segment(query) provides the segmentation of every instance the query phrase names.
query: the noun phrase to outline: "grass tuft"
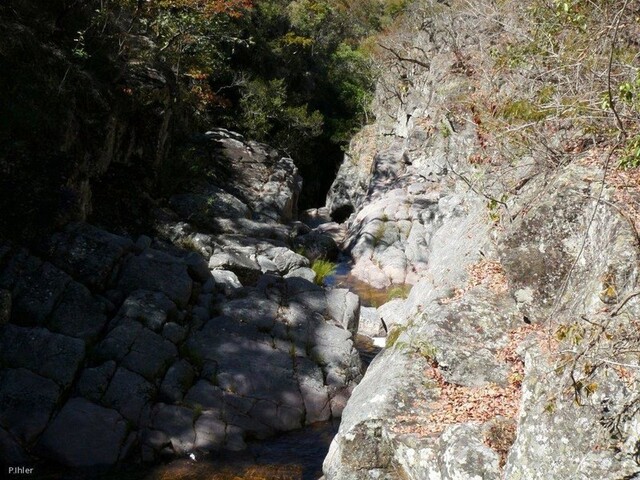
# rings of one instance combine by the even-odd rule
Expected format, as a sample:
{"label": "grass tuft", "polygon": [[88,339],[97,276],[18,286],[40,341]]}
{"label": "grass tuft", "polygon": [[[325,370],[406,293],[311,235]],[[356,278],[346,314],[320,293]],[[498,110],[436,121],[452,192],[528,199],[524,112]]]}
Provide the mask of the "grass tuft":
{"label": "grass tuft", "polygon": [[318,259],[313,262],[311,268],[315,274],[315,278],[314,282],[318,285],[323,285],[326,278],[332,275],[336,272],[336,264],[330,261],[322,259]]}

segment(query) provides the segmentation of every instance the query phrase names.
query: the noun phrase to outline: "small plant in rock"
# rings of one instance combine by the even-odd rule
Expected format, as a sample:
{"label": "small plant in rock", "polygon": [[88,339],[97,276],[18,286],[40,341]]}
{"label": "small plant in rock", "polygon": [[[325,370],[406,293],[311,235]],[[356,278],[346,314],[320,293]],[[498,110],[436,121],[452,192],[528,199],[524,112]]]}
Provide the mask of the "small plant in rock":
{"label": "small plant in rock", "polygon": [[437,349],[434,345],[427,341],[420,341],[416,347],[419,354],[431,363],[435,364],[437,363],[436,359]]}
{"label": "small plant in rock", "polygon": [[197,403],[194,406],[193,411],[194,409],[194,418],[198,418],[199,417],[203,414],[204,408],[201,404]]}
{"label": "small plant in rock", "polygon": [[516,422],[511,419],[496,417],[490,424],[484,435],[485,444],[498,453],[500,457],[499,465],[502,467],[506,464],[506,459],[509,451],[516,439]]}
{"label": "small plant in rock", "polygon": [[438,127],[439,131],[443,138],[445,138],[445,139],[450,137],[452,133],[452,131],[450,127],[445,120],[442,120],[439,125]]}
{"label": "small plant in rock", "polygon": [[189,347],[187,344],[183,344],[179,349],[181,357],[186,359],[197,369],[201,371],[204,365],[204,360],[202,356],[197,352]]}
{"label": "small plant in rock", "polygon": [[385,222],[383,222],[378,225],[373,235],[373,246],[374,248],[378,246],[384,237],[386,233],[386,227]]}
{"label": "small plant in rock", "polygon": [[385,346],[386,348],[390,348],[394,346],[400,336],[407,328],[406,326],[395,326],[389,332],[386,339]]}
{"label": "small plant in rock", "polygon": [[394,299],[405,299],[408,297],[412,287],[411,285],[406,284],[404,285],[398,285],[391,288],[387,291],[387,301],[390,301]]}
{"label": "small plant in rock", "polygon": [[318,285],[323,285],[326,278],[334,274],[337,267],[335,263],[324,259],[316,259],[313,263],[311,267],[315,274],[314,282]]}
{"label": "small plant in rock", "polygon": [[178,247],[198,253],[202,253],[200,248],[192,236],[183,237],[178,239],[175,243]]}

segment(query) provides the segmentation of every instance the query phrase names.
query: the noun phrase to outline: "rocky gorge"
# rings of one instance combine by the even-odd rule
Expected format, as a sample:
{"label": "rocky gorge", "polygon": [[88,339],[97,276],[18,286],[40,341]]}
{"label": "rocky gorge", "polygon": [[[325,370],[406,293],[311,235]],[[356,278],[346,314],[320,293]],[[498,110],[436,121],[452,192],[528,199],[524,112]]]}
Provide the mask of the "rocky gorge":
{"label": "rocky gorge", "polygon": [[311,229],[300,224],[286,225],[294,218],[301,180],[292,161],[263,145],[245,141],[240,135],[221,130],[207,133],[207,149],[242,175],[232,189],[200,182],[189,191],[172,196],[168,207],[157,211],[157,236],[129,239],[85,223],[74,223],[43,241],[35,252],[5,242],[2,247],[2,379],[0,386],[3,461],[11,465],[42,457],[70,467],[112,466],[127,459],[148,462],[207,451],[244,449],[247,438],[259,439],[339,416],[353,387],[361,377],[361,362],[352,340],[358,326],[359,303],[355,295],[343,289],[325,290],[313,282],[315,276],[307,259],[291,250],[293,236],[303,243]]}
{"label": "rocky gorge", "polygon": [[[485,94],[494,104],[519,92],[518,82],[527,82],[531,71],[511,79],[506,71],[495,87],[486,85],[493,45],[514,30],[512,14],[494,4],[485,11],[468,3],[425,2],[415,9],[403,32],[384,38],[388,69],[379,81],[374,110],[378,121],[356,135],[328,196],[327,206],[332,216],[346,221],[346,246],[353,259],[353,275],[377,288],[411,284],[410,292],[377,308],[375,316],[389,327],[385,350],[376,358],[351,396],[324,465],[325,479],[639,479],[637,421],[638,358],[634,351],[637,339],[638,251],[637,222],[629,196],[621,203],[621,182],[635,189],[638,183],[630,173],[612,173],[611,150],[603,147],[571,149],[551,168],[545,165],[545,154],[530,148],[500,164],[495,136],[478,112]],[[566,125],[545,133],[550,148],[576,143],[584,132]]]}
{"label": "rocky gorge", "polygon": [[[80,478],[134,464],[156,465],[182,458],[192,470],[212,452],[241,452],[251,443],[334,419],[341,421],[323,464],[324,480],[640,479],[638,316],[640,312],[638,212],[640,181],[636,171],[618,169],[613,160],[617,147],[561,117],[543,130],[543,137],[511,138],[506,131],[522,132],[540,120],[517,103],[521,123],[505,126],[495,118],[513,120],[513,100],[538,72],[493,71],[506,39],[519,35],[518,10],[511,2],[489,2],[481,10],[470,2],[428,0],[412,3],[397,30],[379,38],[381,71],[372,107],[376,119],[353,137],[323,207],[299,213],[297,202],[304,184],[295,163],[282,152],[220,127],[197,137],[189,154],[208,170],[195,175],[164,201],[154,201],[147,232],[133,237],[87,221],[72,221],[27,247],[9,239],[0,242],[0,461],[6,465],[64,467]],[[356,348],[357,334],[381,339],[385,346],[366,369]],[[311,264],[318,258],[342,262],[341,280],[320,281]],[[301,478],[297,471],[272,478]]]}

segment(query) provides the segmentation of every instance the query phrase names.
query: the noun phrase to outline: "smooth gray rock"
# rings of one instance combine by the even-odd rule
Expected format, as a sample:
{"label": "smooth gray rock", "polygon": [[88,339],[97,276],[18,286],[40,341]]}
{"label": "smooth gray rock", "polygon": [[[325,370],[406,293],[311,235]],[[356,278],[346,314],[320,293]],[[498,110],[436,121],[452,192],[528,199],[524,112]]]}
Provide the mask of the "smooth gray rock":
{"label": "smooth gray rock", "polygon": [[309,267],[309,260],[305,257],[294,252],[287,248],[281,247],[273,247],[265,252],[268,257],[271,258],[277,269],[278,273],[284,275],[292,271],[302,268]]}
{"label": "smooth gray rock", "polygon": [[302,249],[306,257],[312,260],[321,258],[333,261],[337,258],[339,251],[336,241],[328,234],[315,230],[313,231],[299,236],[294,239],[294,245],[298,251],[298,249]]}
{"label": "smooth gray rock", "polygon": [[7,290],[0,289],[0,325],[8,323],[11,317],[12,301],[11,292]]}
{"label": "smooth gray rock", "polygon": [[194,428],[194,412],[190,409],[183,407],[173,405],[169,405],[160,403],[155,406],[153,410],[153,425],[154,429],[161,431],[167,436],[171,444],[173,451],[178,454],[185,454],[192,450],[195,446],[196,435]]}
{"label": "smooth gray rock", "polygon": [[328,365],[332,364],[345,366],[351,364],[351,348],[347,347],[352,344],[352,334],[343,328],[331,325],[325,324],[319,326],[313,333],[315,346],[312,349],[312,358],[322,365]]}
{"label": "smooth gray rock", "polygon": [[250,218],[251,213],[248,207],[236,197],[213,185],[208,185],[202,189],[201,193],[178,194],[171,197],[169,201],[171,208],[184,218],[188,218],[191,221],[206,228],[211,228],[211,219],[220,218]]}
{"label": "smooth gray rock", "polygon": [[23,465],[28,464],[28,458],[26,454],[15,437],[8,432],[4,428],[0,427],[0,463],[7,465]]}
{"label": "smooth gray rock", "polygon": [[121,367],[116,370],[102,399],[103,404],[118,411],[123,417],[132,422],[137,423],[139,419],[144,407],[153,400],[156,389],[152,384],[148,382],[141,376],[125,368]]}
{"label": "smooth gray rock", "polygon": [[[147,457],[150,462],[156,459],[156,452],[163,453],[172,452],[171,441],[168,435],[161,431],[149,429],[144,429],[141,434],[141,440],[143,451],[143,456]],[[144,448],[149,448],[152,452],[145,452]]]}
{"label": "smooth gray rock", "polygon": [[177,314],[177,310],[176,306],[167,296],[160,292],[154,292],[143,290],[137,290],[127,297],[117,314],[122,317],[126,317],[140,322],[154,332],[160,332],[166,322],[176,319]]}
{"label": "smooth gray rock", "polygon": [[186,265],[174,258],[160,251],[149,249],[137,256],[133,256],[124,264],[118,285],[125,292],[130,293],[141,289],[162,292],[180,307],[185,307],[189,301],[192,289],[192,281],[188,273]]}
{"label": "smooth gray rock", "polygon": [[135,246],[135,247],[141,251],[150,248],[152,243],[152,240],[149,236],[145,235],[140,235],[136,241]]}
{"label": "smooth gray rock", "polygon": [[138,322],[129,319],[119,320],[117,326],[110,331],[108,335],[94,350],[94,354],[98,359],[105,360],[113,360],[120,361],[129,353],[131,347],[145,327]]}
{"label": "smooth gray rock", "polygon": [[302,428],[304,411],[298,406],[293,406],[278,404],[270,400],[258,400],[250,410],[249,416],[268,426],[273,428],[278,431],[287,431]]}
{"label": "smooth gray rock", "polygon": [[99,402],[104,395],[115,372],[117,367],[116,361],[108,361],[97,367],[88,368],[84,369],[76,387],[76,390],[79,396],[83,397],[95,402]]}
{"label": "smooth gray rock", "polygon": [[223,391],[218,387],[205,380],[200,380],[190,388],[184,399],[184,404],[196,409],[203,409],[209,411],[215,411],[220,414],[223,408]]}
{"label": "smooth gray rock", "polygon": [[29,278],[33,276],[41,267],[43,262],[39,258],[31,256],[25,248],[10,256],[7,263],[0,271],[0,288],[13,291],[20,279]]}
{"label": "smooth gray rock", "polygon": [[27,326],[43,325],[55,306],[71,279],[68,275],[46,261],[39,269],[30,274],[19,277],[13,292],[12,316],[15,322]]}
{"label": "smooth gray rock", "polygon": [[0,328],[0,358],[5,365],[15,368],[27,368],[46,378],[50,378],[63,387],[67,387],[72,382],[85,355],[85,345],[81,340],[50,332],[42,328],[30,328],[22,327],[11,324],[7,324]]}
{"label": "smooth gray rock", "polygon": [[305,411],[305,423],[310,424],[316,422],[325,421],[331,418],[331,412],[329,394],[328,390],[324,383],[322,370],[313,362],[306,358],[296,357],[296,371],[300,389],[303,399]]}
{"label": "smooth gray rock", "polygon": [[234,290],[238,288],[242,288],[242,284],[235,273],[231,271],[225,270],[216,270],[211,270],[211,275],[213,279],[213,285],[227,295],[231,294]]}
{"label": "smooth gray rock", "polygon": [[99,406],[82,398],[72,398],[65,405],[45,431],[38,444],[38,449],[46,456],[65,465],[76,467],[85,467],[101,465],[113,465],[126,453],[122,449],[127,433],[127,422],[118,412]]}
{"label": "smooth gray rock", "polygon": [[175,344],[181,343],[187,336],[188,332],[187,328],[181,325],[171,322],[167,322],[164,326],[162,330],[162,336],[168,340]]}
{"label": "smooth gray rock", "polygon": [[216,413],[205,412],[196,420],[194,429],[196,434],[195,447],[209,451],[219,449],[224,443],[226,436],[226,424],[220,420]]}
{"label": "smooth gray rock", "polygon": [[123,358],[121,364],[125,367],[141,375],[150,381],[154,382],[163,376],[166,370],[171,363],[178,355],[178,351],[174,344],[155,333],[147,329],[142,329],[131,346],[130,350]]}
{"label": "smooth gray rock", "polygon": [[386,336],[386,333],[383,327],[380,317],[376,308],[372,307],[361,307],[358,328],[358,333],[366,336],[375,337]]}
{"label": "smooth gray rock", "polygon": [[51,330],[90,342],[95,341],[107,323],[107,306],[105,301],[95,298],[86,287],[76,282],[70,282],[65,289],[58,305],[51,316],[48,325]]}
{"label": "smooth gray rock", "polygon": [[268,256],[264,255],[257,255],[256,259],[260,267],[262,273],[267,274],[277,274],[279,270],[277,266]]}
{"label": "smooth gray rock", "polygon": [[308,282],[314,282],[316,275],[314,271],[311,268],[303,267],[301,268],[293,269],[285,275],[285,278],[293,278],[295,277],[300,278]]}
{"label": "smooth gray rock", "polygon": [[60,387],[53,381],[35,374],[24,368],[0,370],[0,424],[23,442],[31,442],[46,426],[59,400],[61,393]]}
{"label": "smooth gray rock", "polygon": [[231,318],[237,319],[238,321],[252,326],[262,332],[267,332],[271,330],[276,320],[278,313],[279,305],[275,302],[259,295],[253,295],[249,297],[230,301],[222,305],[221,313]]}
{"label": "smooth gray rock", "polygon": [[243,429],[234,425],[227,425],[226,432],[225,442],[222,448],[232,451],[240,451],[245,450],[247,446],[244,440],[245,438],[245,433]]}
{"label": "smooth gray rock", "polygon": [[326,291],[327,304],[329,316],[345,329],[354,334],[358,332],[360,313],[360,300],[357,295],[345,289],[331,289]]}
{"label": "smooth gray rock", "polygon": [[255,282],[261,273],[261,267],[256,261],[243,254],[229,251],[231,252],[223,252],[212,255],[209,261],[209,268],[213,270],[225,270],[233,272],[243,284],[250,284]]}
{"label": "smooth gray rock", "polygon": [[[204,283],[210,278],[210,274],[207,261],[205,259],[201,254],[194,252],[190,252],[184,257],[184,261],[188,268],[188,272],[194,281]],[[206,256],[209,258],[211,254]]]}
{"label": "smooth gray rock", "polygon": [[168,369],[160,387],[160,400],[166,403],[175,403],[181,401],[184,395],[194,382],[195,376],[195,372],[192,366],[186,360],[182,359],[177,361]]}
{"label": "smooth gray rock", "polygon": [[88,224],[75,224],[68,227],[64,232],[54,235],[50,241],[50,258],[55,265],[69,274],[77,281],[84,284],[90,288],[102,289],[106,288],[113,271],[125,254],[133,250],[134,244],[128,239],[110,233]]}

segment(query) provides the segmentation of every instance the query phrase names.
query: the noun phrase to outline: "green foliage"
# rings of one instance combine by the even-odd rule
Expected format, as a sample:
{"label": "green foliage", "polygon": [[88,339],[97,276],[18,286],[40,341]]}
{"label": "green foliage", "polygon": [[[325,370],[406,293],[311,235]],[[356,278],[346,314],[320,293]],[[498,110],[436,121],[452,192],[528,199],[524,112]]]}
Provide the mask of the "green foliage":
{"label": "green foliage", "polygon": [[[550,133],[566,124],[603,143],[612,143],[620,132],[626,132],[629,138],[639,133],[638,123],[640,82],[637,66],[637,47],[634,40],[637,35],[637,3],[612,0],[533,0],[523,3],[507,0],[496,7],[502,22],[515,22],[510,29],[515,35],[507,34],[493,46],[490,53],[495,68],[510,86],[505,96],[496,102],[493,97],[478,109],[476,118],[481,120],[485,130],[489,127],[489,141],[495,146],[499,141],[502,145],[539,153],[541,144],[546,144]],[[636,162],[633,142],[629,142],[622,163],[632,165]],[[538,157],[552,166],[556,164],[558,152],[548,150]],[[576,147],[568,142],[562,146],[566,152],[579,153],[583,147]]]}
{"label": "green foliage", "polygon": [[186,343],[181,346],[179,350],[180,352],[180,356],[186,359],[199,370],[202,370],[204,363],[204,359],[199,353],[192,349],[188,347]]}
{"label": "green foliage", "polygon": [[276,79],[268,81],[257,79],[248,83],[245,87],[240,104],[242,111],[242,122],[247,135],[251,138],[267,141],[275,139],[278,146],[286,150],[295,150],[297,145],[301,142],[307,142],[311,139],[319,136],[322,132],[323,116],[317,111],[309,112],[307,105],[293,106],[288,103],[285,84],[283,79]]}
{"label": "green foliage", "polygon": [[313,262],[311,268],[315,274],[314,282],[318,285],[323,285],[326,278],[334,274],[336,270],[336,264],[330,261],[322,259],[318,259]]}
{"label": "green foliage", "polygon": [[577,323],[566,324],[560,325],[555,332],[555,336],[558,341],[567,341],[573,345],[579,345],[583,341],[585,334],[584,328],[581,324],[576,322]]}
{"label": "green foliage", "polygon": [[[371,61],[360,43],[381,28],[404,8],[405,0],[395,0],[388,3],[378,0],[262,0],[254,4],[249,0],[222,0],[214,2],[198,0],[160,0],[152,2],[138,2],[131,0],[112,0],[101,4],[88,21],[80,24],[74,29],[69,46],[78,62],[100,61],[97,53],[104,49],[104,42],[111,42],[120,59],[169,67],[176,77],[180,103],[189,118],[191,129],[205,129],[214,124],[237,130],[251,138],[268,142],[292,156],[304,177],[316,179],[303,192],[302,204],[319,201],[325,194],[342,153],[340,149],[370,117],[369,107],[375,82]],[[127,91],[137,99],[142,93],[135,87]]]}
{"label": "green foliage", "polygon": [[391,348],[395,346],[399,337],[407,328],[406,326],[398,325],[391,328],[387,335],[385,343],[385,348]]}
{"label": "green foliage", "polygon": [[487,202],[487,207],[489,211],[489,217],[493,223],[499,223],[501,218],[500,211],[500,206],[507,200],[508,196],[504,194],[500,196],[500,200],[492,198]]}
{"label": "green foliage", "polygon": [[432,344],[428,341],[421,341],[417,343],[416,348],[419,354],[427,360],[431,362],[436,360],[437,348]]}
{"label": "green foliage", "polygon": [[395,299],[405,299],[409,296],[412,286],[408,284],[402,285],[397,285],[390,288],[387,292],[387,297],[388,301]]}
{"label": "green foliage", "polygon": [[640,134],[628,139],[621,153],[619,163],[620,167],[625,168],[636,168],[640,166]]}
{"label": "green foliage", "polygon": [[546,118],[551,113],[548,111],[542,111],[539,107],[529,100],[525,99],[516,100],[510,101],[503,105],[499,111],[500,115],[507,120],[514,120],[526,122],[537,122]]}
{"label": "green foliage", "polygon": [[439,123],[438,128],[443,138],[445,138],[445,139],[450,137],[452,133],[450,128],[448,124],[443,120]]}

